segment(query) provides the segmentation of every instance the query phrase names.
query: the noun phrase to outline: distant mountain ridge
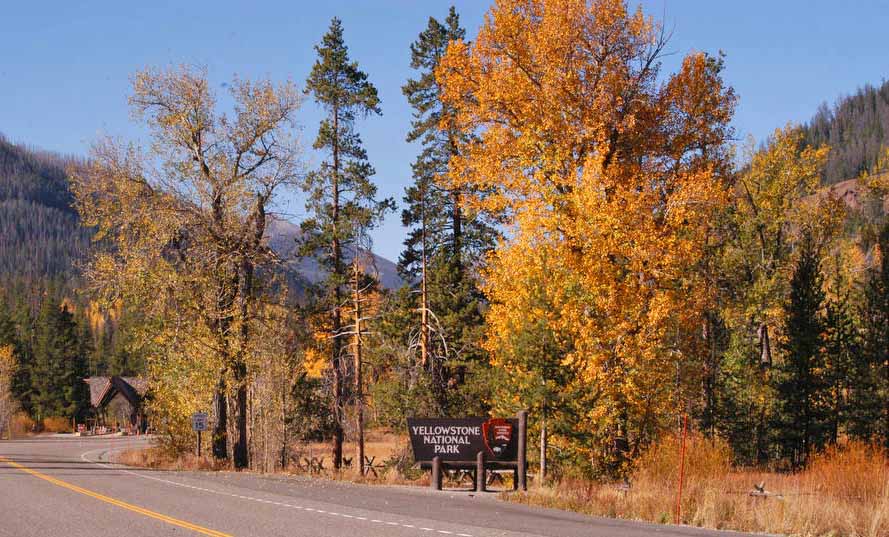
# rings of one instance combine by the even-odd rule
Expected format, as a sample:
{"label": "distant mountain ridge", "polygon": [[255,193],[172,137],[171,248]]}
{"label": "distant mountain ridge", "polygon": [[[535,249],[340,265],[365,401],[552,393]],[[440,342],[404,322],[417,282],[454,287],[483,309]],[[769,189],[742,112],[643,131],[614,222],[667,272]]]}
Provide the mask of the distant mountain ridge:
{"label": "distant mountain ridge", "polygon": [[[312,284],[320,282],[325,276],[325,271],[315,259],[304,257],[297,257],[298,240],[302,237],[303,233],[299,226],[281,218],[271,218],[267,225],[266,236],[269,246],[284,261],[286,265],[299,274]],[[377,278],[381,286],[387,289],[394,290],[399,288],[405,283],[398,272],[396,263],[372,253],[362,251],[361,264],[367,273]],[[352,252],[345,252],[348,260],[352,260]]]}
{"label": "distant mountain ridge", "polygon": [[85,260],[90,247],[91,231],[81,226],[74,208],[65,169],[79,160],[14,144],[0,134],[0,287],[17,286],[35,294],[50,285],[60,290],[69,290],[77,286],[79,274],[78,268]]}
{"label": "distant mountain ridge", "polygon": [[877,172],[876,167],[885,149],[889,144],[889,81],[885,81],[878,87],[866,85],[859,89],[853,94],[841,98],[832,106],[822,104],[809,122],[803,125],[804,139],[806,144],[812,146],[828,145],[831,149],[825,167],[822,171],[822,184],[830,185],[858,177],[865,171],[872,173]]}
{"label": "distant mountain ridge", "polygon": [[[81,226],[73,202],[66,171],[69,165],[83,163],[79,159],[59,155],[12,143],[0,134],[0,286],[13,284],[40,289],[51,283],[62,290],[72,290],[78,286],[81,266],[88,261],[92,247],[90,230]],[[324,278],[324,270],[314,259],[296,257],[297,240],[303,234],[298,226],[280,218],[271,218],[267,230],[266,237],[270,246],[285,263],[294,280],[316,283]],[[382,286],[388,289],[396,289],[403,284],[394,263],[371,252],[362,262],[368,272],[377,276]]]}

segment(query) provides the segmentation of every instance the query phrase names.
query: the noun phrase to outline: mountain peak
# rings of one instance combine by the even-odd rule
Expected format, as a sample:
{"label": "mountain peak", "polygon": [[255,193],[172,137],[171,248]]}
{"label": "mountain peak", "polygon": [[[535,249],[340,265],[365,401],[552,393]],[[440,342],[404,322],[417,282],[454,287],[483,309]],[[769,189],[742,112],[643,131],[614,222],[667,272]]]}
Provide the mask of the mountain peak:
{"label": "mountain peak", "polygon": [[[318,283],[326,277],[326,270],[320,265],[316,259],[297,256],[299,240],[303,237],[303,232],[299,226],[279,216],[271,216],[267,224],[266,231],[266,239],[270,248],[283,260],[288,268],[295,271],[310,283]],[[399,289],[404,284],[404,280],[400,277],[395,263],[370,251],[362,250],[360,252],[362,266],[367,273],[375,277],[384,288],[391,290]],[[350,263],[353,256],[352,250],[348,250],[343,254]]]}

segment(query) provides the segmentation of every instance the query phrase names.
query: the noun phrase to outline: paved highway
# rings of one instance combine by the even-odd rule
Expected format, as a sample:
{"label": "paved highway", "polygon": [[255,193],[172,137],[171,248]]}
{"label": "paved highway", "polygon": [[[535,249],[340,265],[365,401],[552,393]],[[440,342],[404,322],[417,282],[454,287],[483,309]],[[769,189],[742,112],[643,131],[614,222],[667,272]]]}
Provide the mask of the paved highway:
{"label": "paved highway", "polygon": [[146,443],[146,439],[120,438],[41,438],[0,443],[0,536],[27,537],[69,536],[74,537],[126,537],[167,535],[327,537],[428,536],[480,537],[581,536],[589,537],[696,536],[723,536],[727,533],[596,518],[502,502],[492,494],[477,495],[465,492],[433,492],[423,488],[366,486],[315,479],[230,473],[152,471],[107,464],[109,452]]}

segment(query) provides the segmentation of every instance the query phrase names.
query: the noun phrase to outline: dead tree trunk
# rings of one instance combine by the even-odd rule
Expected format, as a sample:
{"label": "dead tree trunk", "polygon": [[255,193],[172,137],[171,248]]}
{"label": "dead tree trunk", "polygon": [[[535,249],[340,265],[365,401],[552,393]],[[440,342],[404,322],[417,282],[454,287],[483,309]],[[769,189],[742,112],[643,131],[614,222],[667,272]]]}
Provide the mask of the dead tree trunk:
{"label": "dead tree trunk", "polygon": [[361,273],[357,251],[353,260],[353,304],[354,322],[353,345],[354,367],[354,384],[356,408],[357,450],[356,456],[357,460],[357,468],[359,475],[364,475],[365,446],[364,441],[364,408],[362,378],[362,342]]}

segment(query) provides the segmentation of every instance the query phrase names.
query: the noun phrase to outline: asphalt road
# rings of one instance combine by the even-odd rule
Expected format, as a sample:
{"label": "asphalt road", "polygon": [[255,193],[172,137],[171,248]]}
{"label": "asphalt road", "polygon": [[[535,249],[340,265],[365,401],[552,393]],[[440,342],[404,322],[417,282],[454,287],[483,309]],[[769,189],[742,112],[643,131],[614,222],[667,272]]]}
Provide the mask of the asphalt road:
{"label": "asphalt road", "polygon": [[637,537],[646,536],[712,536],[739,535],[681,527],[645,524],[597,518],[503,502],[492,493],[478,495],[466,492],[433,492],[423,488],[366,486],[317,479],[261,476],[243,473],[228,473],[152,471],[106,464],[110,452],[145,443],[145,439],[119,438],[44,438],[0,443],[0,536],[29,537],[67,536],[114,537],[156,536],[160,535],[361,537],[394,536],[516,537],[537,536]]}

